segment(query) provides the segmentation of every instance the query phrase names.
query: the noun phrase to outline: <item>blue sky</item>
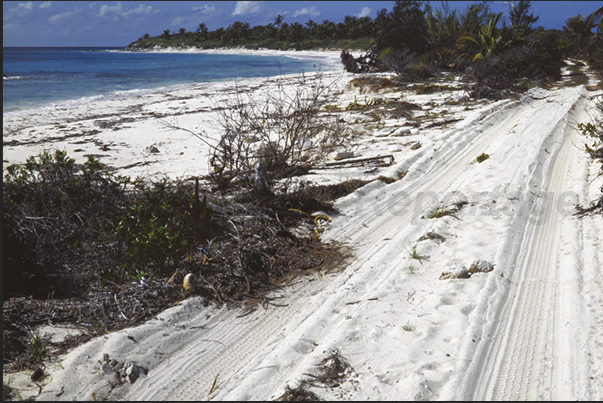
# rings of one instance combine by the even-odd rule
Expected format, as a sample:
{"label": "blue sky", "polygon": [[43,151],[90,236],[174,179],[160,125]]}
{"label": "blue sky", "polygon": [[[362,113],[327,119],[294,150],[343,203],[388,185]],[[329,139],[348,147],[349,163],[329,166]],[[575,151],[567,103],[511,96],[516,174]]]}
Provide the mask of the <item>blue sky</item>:
{"label": "blue sky", "polygon": [[[3,1],[3,46],[125,46],[148,32],[152,36],[161,34],[166,29],[177,31],[180,27],[193,32],[202,21],[212,30],[229,25],[235,21],[249,22],[251,26],[271,23],[277,14],[283,15],[288,23],[296,22],[305,23],[311,19],[317,22],[325,20],[341,22],[346,15],[375,17],[378,10],[384,8],[391,11],[394,1],[111,1]],[[532,12],[540,17],[536,25],[541,25],[546,28],[562,28],[566,18],[580,14],[586,16],[601,5],[601,1],[532,1]],[[506,17],[509,7],[509,1],[493,1],[490,8],[496,12],[504,11]],[[474,1],[449,1],[451,8],[463,9]],[[441,1],[431,1],[433,8],[441,8]]]}

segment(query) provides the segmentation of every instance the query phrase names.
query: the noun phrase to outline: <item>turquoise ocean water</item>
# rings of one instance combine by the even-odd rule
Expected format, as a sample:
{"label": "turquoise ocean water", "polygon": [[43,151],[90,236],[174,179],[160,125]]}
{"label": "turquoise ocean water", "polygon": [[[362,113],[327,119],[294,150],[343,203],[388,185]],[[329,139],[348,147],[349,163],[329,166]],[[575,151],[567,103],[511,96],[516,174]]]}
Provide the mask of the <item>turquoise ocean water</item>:
{"label": "turquoise ocean water", "polygon": [[306,73],[324,69],[320,62],[283,56],[229,55],[218,54],[125,52],[118,48],[34,48],[3,47],[3,113],[29,110],[43,106],[68,102],[87,102],[108,97],[125,97],[134,96],[159,88],[183,84],[216,81],[226,81],[256,77],[270,77],[285,74]]}

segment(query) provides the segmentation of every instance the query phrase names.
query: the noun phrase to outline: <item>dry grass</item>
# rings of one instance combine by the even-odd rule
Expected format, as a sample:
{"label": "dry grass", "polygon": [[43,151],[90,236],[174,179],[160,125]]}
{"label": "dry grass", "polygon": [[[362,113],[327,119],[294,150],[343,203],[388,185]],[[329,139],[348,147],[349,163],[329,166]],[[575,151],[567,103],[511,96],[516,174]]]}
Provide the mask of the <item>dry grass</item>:
{"label": "dry grass", "polygon": [[426,217],[431,219],[436,218],[440,218],[446,216],[451,216],[458,219],[455,215],[469,202],[465,201],[460,201],[452,204],[452,207],[446,208],[439,206],[433,208],[427,213]]}
{"label": "dry grass", "polygon": [[318,367],[318,374],[304,374],[310,378],[302,380],[296,388],[285,387],[285,393],[276,399],[280,401],[316,401],[321,400],[316,394],[309,390],[310,386],[321,387],[327,386],[333,388],[338,387],[349,375],[352,370],[350,366],[337,350],[330,353],[329,356],[322,360]]}
{"label": "dry grass", "polygon": [[441,235],[434,232],[429,232],[419,238],[418,241],[429,240],[434,240],[441,243],[442,242],[443,242],[447,239]]}

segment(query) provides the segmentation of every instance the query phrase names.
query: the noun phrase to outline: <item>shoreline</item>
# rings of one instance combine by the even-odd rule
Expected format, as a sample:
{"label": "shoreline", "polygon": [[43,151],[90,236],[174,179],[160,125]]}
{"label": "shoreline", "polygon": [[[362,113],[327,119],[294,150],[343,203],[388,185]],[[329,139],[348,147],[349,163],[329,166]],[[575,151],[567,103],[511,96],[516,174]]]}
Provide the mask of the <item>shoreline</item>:
{"label": "shoreline", "polygon": [[[292,91],[298,85],[303,85],[303,81],[313,82],[321,76],[331,84],[347,74],[343,71],[299,73],[269,77],[248,78],[239,80],[194,83],[165,87],[124,97],[104,97],[86,102],[73,101],[26,111],[5,113],[3,117],[3,169],[12,164],[23,164],[30,155],[37,155],[44,150],[64,149],[68,156],[76,159],[76,163],[84,163],[91,154],[119,172],[133,177],[138,175],[153,177],[163,174],[173,178],[194,175],[205,175],[208,171],[206,158],[209,150],[202,142],[187,132],[167,130],[163,121],[188,129],[205,133],[212,141],[218,141],[220,128],[217,122],[217,111],[238,92],[269,92],[272,87],[283,81],[289,83]],[[151,147],[157,148],[160,153],[150,152]]]}
{"label": "shoreline", "polygon": [[[109,52],[144,53],[207,54],[274,56],[288,57],[301,60],[314,60],[319,64],[317,72],[329,72],[343,69],[339,53],[335,51],[282,51],[265,49],[257,50],[230,48],[210,49],[206,50],[193,48],[189,49],[164,48],[160,49],[133,51],[121,49],[105,50]],[[233,77],[232,79],[183,83],[147,88],[138,88],[126,90],[117,90],[107,93],[84,96],[57,101],[44,102],[34,106],[29,106],[12,110],[3,111],[3,115],[24,114],[33,114],[40,110],[68,107],[74,104],[88,104],[98,101],[135,97],[152,93],[178,90],[187,86],[208,83],[225,83],[239,81]],[[279,76],[266,76],[264,77],[253,77],[248,79],[259,79]],[[6,81],[15,78],[5,77]],[[287,75],[303,73],[291,73]]]}

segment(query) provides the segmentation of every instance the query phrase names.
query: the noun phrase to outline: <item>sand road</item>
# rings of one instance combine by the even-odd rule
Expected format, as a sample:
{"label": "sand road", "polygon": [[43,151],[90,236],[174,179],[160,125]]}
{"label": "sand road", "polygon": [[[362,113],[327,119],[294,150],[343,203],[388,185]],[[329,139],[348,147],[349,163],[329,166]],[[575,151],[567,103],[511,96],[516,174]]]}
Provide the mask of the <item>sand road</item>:
{"label": "sand road", "polygon": [[[318,363],[336,350],[351,367],[339,386],[313,388],[321,398],[347,400],[446,400],[593,399],[601,397],[602,353],[600,327],[602,292],[601,220],[597,216],[581,220],[572,215],[575,203],[587,204],[598,181],[592,181],[592,163],[579,145],[583,143],[575,124],[585,121],[594,94],[580,86],[531,91],[517,100],[505,100],[482,106],[452,129],[438,134],[425,146],[389,167],[383,175],[405,177],[387,185],[377,180],[336,202],[339,210],[322,239],[341,242],[354,256],[339,272],[304,277],[274,295],[263,306],[249,314],[236,309],[206,307],[194,297],[141,326],[103,336],[75,349],[61,360],[64,370],[55,372],[39,398],[46,399],[95,399],[160,400],[268,400],[280,397],[287,386],[293,388],[316,373]],[[149,373],[132,385],[111,386],[99,373],[97,362],[103,353],[135,360],[149,367]],[[465,278],[439,280],[441,273],[467,267],[477,259],[494,263],[494,271]],[[436,219],[427,218],[429,210],[461,201],[467,203],[455,214]],[[429,232],[442,235],[444,242],[422,237]],[[479,164],[475,157],[486,152],[491,157]]]}
{"label": "sand road", "polygon": [[[216,399],[267,399],[276,397],[275,387],[309,371],[309,357],[336,348],[348,354],[353,368],[362,368],[355,355],[361,353],[371,365],[366,367],[381,375],[358,375],[358,390],[349,398],[392,398],[396,392],[392,379],[382,376],[409,355],[401,345],[395,347],[395,332],[370,333],[366,344],[361,336],[362,322],[354,324],[339,313],[350,301],[367,301],[349,314],[367,318],[381,306],[386,307],[384,321],[397,322],[407,304],[390,304],[388,289],[404,295],[404,287],[396,282],[400,269],[396,261],[410,242],[426,232],[429,221],[421,218],[432,200],[440,200],[441,195],[462,189],[465,194],[476,194],[474,158],[484,149],[505,157],[489,168],[496,174],[482,185],[485,191],[502,185],[498,191],[505,196],[511,189],[520,195],[521,206],[511,213],[496,251],[497,271],[485,282],[498,282],[490,299],[477,300],[477,315],[489,317],[484,323],[481,337],[456,397],[476,399],[555,399],[587,396],[584,377],[588,360],[585,356],[588,332],[581,332],[574,326],[585,327],[579,291],[571,282],[579,281],[579,260],[562,265],[562,255],[579,252],[573,249],[578,239],[563,239],[579,223],[558,207],[562,194],[575,179],[570,169],[583,154],[574,144],[579,139],[571,123],[585,120],[585,99],[578,89],[569,88],[541,99],[527,97],[521,101],[500,105],[448,136],[441,148],[432,155],[417,156],[405,181],[365,188],[340,203],[342,216],[337,218],[329,235],[333,239],[344,239],[355,252],[355,260],[343,273],[312,281],[306,280],[287,290],[284,300],[289,306],[259,312],[238,321],[233,311],[204,322],[209,330],[174,355],[150,377],[134,386],[125,397],[129,399],[198,399],[208,397],[207,388],[217,376],[219,387],[212,397]],[[437,386],[434,382],[422,397],[437,397]],[[377,384],[365,391],[363,377],[368,385]],[[469,327],[476,321],[469,315]],[[440,374],[443,386],[447,376]]]}

